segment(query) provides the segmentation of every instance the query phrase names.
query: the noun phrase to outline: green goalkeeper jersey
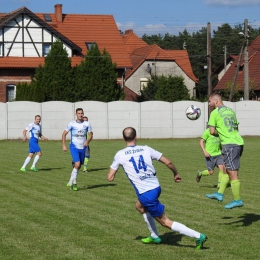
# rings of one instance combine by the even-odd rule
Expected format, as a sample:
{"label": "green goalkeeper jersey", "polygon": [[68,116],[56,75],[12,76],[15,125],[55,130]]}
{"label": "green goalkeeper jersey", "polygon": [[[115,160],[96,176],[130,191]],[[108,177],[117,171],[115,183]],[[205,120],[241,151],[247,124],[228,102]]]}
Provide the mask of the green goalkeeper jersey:
{"label": "green goalkeeper jersey", "polygon": [[210,132],[209,128],[205,130],[201,137],[205,142],[205,149],[210,155],[211,156],[216,156],[221,155],[221,146],[219,137],[214,136],[210,134]]}
{"label": "green goalkeeper jersey", "polygon": [[244,143],[243,139],[239,133],[238,130],[238,125],[239,123],[236,117],[236,115],[234,111],[230,108],[225,106],[221,106],[216,108],[211,112],[208,124],[210,126],[215,127],[215,128],[219,135],[220,141],[222,145],[231,144],[243,145]]}

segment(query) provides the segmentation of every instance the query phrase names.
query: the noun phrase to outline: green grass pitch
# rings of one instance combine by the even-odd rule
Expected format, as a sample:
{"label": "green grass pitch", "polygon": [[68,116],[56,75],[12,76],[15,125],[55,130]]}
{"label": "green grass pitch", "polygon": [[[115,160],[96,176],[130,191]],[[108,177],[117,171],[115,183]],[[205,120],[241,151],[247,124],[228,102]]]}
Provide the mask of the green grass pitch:
{"label": "green grass pitch", "polygon": [[244,137],[245,145],[240,168],[241,191],[244,207],[231,210],[225,210],[224,205],[233,199],[230,187],[226,191],[223,203],[205,198],[205,194],[215,192],[214,186],[217,182],[217,168],[213,176],[203,177],[198,184],[195,179],[197,171],[205,169],[204,157],[199,145],[199,138],[187,139],[173,139],[139,140],[137,144],[148,145],[161,152],[173,161],[179,171],[183,182],[179,184],[174,183],[172,173],[163,164],[155,162],[158,177],[162,187],[161,201],[166,207],[165,212],[172,219],[182,223],[191,228],[207,234],[208,238],[203,250],[195,251],[195,239],[189,238],[157,225],[160,234],[163,242],[159,245],[146,245],[141,243],[140,239],[149,235],[146,225],[141,215],[136,211],[134,206],[136,199],[135,192],[122,170],[118,171],[115,181],[110,184],[106,179],[107,172],[116,152],[125,146],[123,140],[92,140],[91,145],[91,155],[88,173],[80,172],[78,179],[79,192],[69,191],[66,186],[71,172],[71,160],[70,153],[62,151],[61,141],[40,142],[43,155],[36,165],[40,172],[32,172],[28,170],[24,173],[19,171],[27,155],[28,145],[19,141],[0,141],[1,180],[0,195],[0,234],[1,238],[0,247],[0,259],[9,260],[39,259],[44,260],[77,260],[86,259],[105,260],[184,259],[224,259],[240,260],[259,259],[260,223],[260,185],[259,158],[260,137]]}

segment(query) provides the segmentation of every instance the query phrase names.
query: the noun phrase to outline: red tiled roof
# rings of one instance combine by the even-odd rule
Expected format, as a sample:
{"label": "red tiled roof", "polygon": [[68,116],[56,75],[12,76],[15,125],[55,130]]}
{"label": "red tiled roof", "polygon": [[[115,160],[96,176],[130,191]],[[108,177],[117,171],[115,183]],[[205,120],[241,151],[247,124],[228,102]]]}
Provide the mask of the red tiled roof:
{"label": "red tiled roof", "polygon": [[39,66],[40,65],[44,65],[44,62],[45,58],[43,57],[1,57],[0,60],[0,68],[7,68],[20,69],[35,68]]}
{"label": "red tiled roof", "polygon": [[[49,24],[67,38],[77,45],[82,49],[82,54],[85,55],[87,54],[86,42],[96,42],[101,52],[105,48],[111,56],[113,62],[116,62],[117,66],[122,68],[126,67],[130,68],[132,65],[126,50],[121,36],[117,27],[113,15],[95,15],[73,14],[62,14],[63,19],[62,23],[57,23],[55,14],[50,14],[53,22]],[[35,13],[40,19],[44,20],[43,13]]]}
{"label": "red tiled roof", "polygon": [[194,81],[197,83],[198,83],[198,77],[197,79],[193,72],[189,58],[187,50],[166,50],[166,52],[172,56],[175,60],[175,61],[179,66],[187,75],[189,77]]}
{"label": "red tiled roof", "polygon": [[157,61],[155,60],[166,61],[175,61],[184,72],[189,77],[196,82],[198,82],[198,80],[193,73],[188,54],[187,50],[164,50],[157,45],[156,44],[150,45],[146,43],[133,32],[133,30],[127,30],[122,36],[124,40],[125,45],[128,52],[133,65],[133,69],[126,72],[126,78],[129,78],[142,63],[146,60]]}
{"label": "red tiled roof", "polygon": [[[248,48],[248,57],[249,63],[248,61],[249,73],[249,80],[252,80],[257,87],[253,89],[255,89],[256,90],[260,88],[260,72],[259,74],[260,68],[260,36],[258,36],[251,44]],[[214,90],[221,90],[226,88],[226,84],[228,83],[232,83],[234,78],[237,67],[239,56],[237,56],[231,66],[222,78],[215,87]],[[242,54],[240,65],[241,70],[239,71],[237,76],[236,85],[239,85],[239,89],[242,90],[244,89],[244,55]]]}
{"label": "red tiled roof", "polygon": [[[21,69],[32,68],[30,69],[36,68],[40,65],[44,65],[45,59],[45,57],[0,57],[0,68],[4,68],[6,69],[10,68],[15,69]],[[79,65],[84,58],[82,57],[71,57],[71,64],[72,66]]]}
{"label": "red tiled roof", "polygon": [[133,34],[133,30],[129,29],[131,30],[124,31],[126,32],[122,35],[125,46],[128,53],[131,54],[135,49],[147,46],[148,44],[145,42],[134,33]]}
{"label": "red tiled roof", "polygon": [[[75,50],[80,51],[80,47],[82,52],[75,55],[83,56],[87,54],[86,42],[96,42],[101,52],[102,52],[104,47],[111,56],[113,62],[117,63],[117,68],[129,68],[133,67],[127,52],[122,38],[112,15],[96,15],[74,14],[62,14],[62,22],[58,22],[56,19],[56,13],[50,14],[52,21],[51,23],[45,22],[44,15],[43,13],[33,13],[25,7],[22,7],[8,14],[4,13],[0,13],[0,25],[4,25],[9,20],[21,13],[26,13],[38,22],[48,30],[50,30],[60,38],[71,45]],[[5,62],[6,57],[3,57],[0,63]],[[20,67],[23,58],[16,58],[20,60]],[[36,59],[36,64],[38,57],[31,59]],[[26,65],[22,65],[22,67],[26,67]],[[19,65],[17,60],[16,64]]]}

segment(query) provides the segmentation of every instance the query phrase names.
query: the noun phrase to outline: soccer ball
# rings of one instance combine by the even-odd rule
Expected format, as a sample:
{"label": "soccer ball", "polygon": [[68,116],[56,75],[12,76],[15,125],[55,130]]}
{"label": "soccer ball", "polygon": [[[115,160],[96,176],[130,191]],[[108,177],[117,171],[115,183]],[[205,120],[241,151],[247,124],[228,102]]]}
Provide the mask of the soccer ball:
{"label": "soccer ball", "polygon": [[186,112],[185,112],[188,119],[193,120],[197,120],[201,115],[201,109],[193,105],[189,106],[186,110]]}

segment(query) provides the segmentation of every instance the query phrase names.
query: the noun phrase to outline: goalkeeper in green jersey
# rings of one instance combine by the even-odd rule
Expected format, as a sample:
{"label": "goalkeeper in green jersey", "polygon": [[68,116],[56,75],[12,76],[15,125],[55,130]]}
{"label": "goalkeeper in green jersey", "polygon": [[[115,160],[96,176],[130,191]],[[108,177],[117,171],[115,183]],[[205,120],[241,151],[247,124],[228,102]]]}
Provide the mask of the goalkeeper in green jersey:
{"label": "goalkeeper in green jersey", "polygon": [[219,188],[220,182],[222,177],[224,173],[224,164],[223,157],[221,151],[221,146],[219,137],[211,135],[209,129],[210,128],[207,128],[202,135],[199,143],[202,150],[204,154],[206,163],[207,169],[202,171],[198,171],[196,178],[196,182],[200,182],[202,176],[208,176],[213,174],[214,173],[214,169],[216,166],[219,168],[218,183],[217,188]]}

